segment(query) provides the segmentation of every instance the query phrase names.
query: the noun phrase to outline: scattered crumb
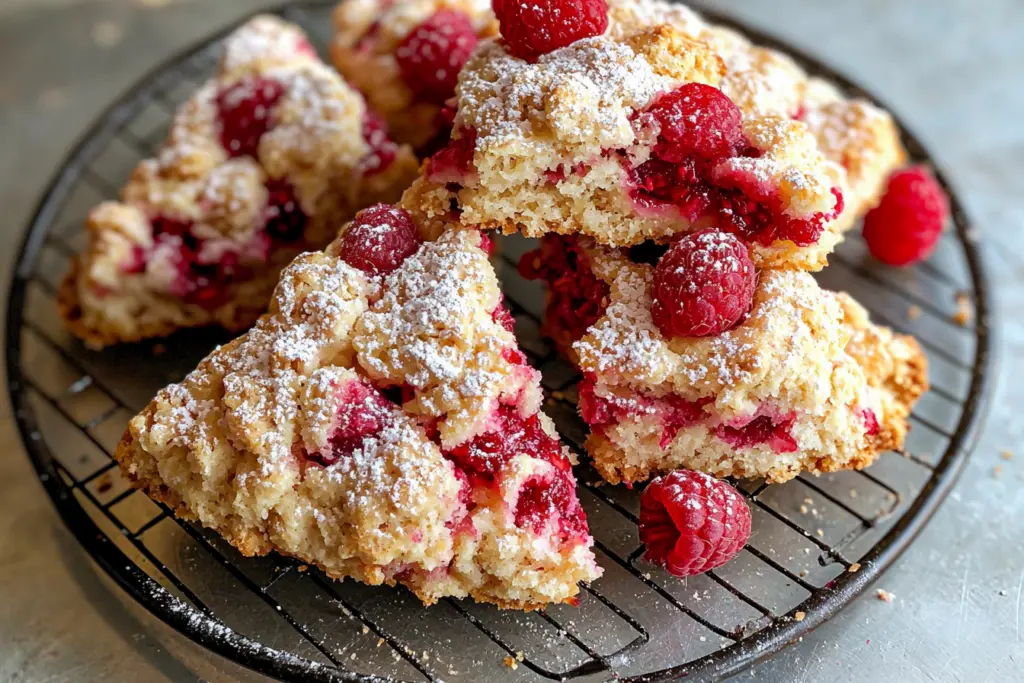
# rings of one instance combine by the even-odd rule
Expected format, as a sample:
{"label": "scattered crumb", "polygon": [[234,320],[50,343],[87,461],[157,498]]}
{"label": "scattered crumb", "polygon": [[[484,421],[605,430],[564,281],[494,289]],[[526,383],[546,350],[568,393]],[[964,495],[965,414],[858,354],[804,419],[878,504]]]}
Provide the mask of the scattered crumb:
{"label": "scattered crumb", "polygon": [[862,564],[858,563],[854,563],[852,564],[851,564],[847,571],[850,573],[855,573],[860,570]]}
{"label": "scattered crumb", "polygon": [[1004,597],[1008,595],[1008,593],[1004,588],[1003,590],[999,590],[998,593],[999,595]]}
{"label": "scattered crumb", "polygon": [[955,322],[961,326],[967,326],[973,318],[974,314],[974,309],[969,297],[963,293],[957,293],[956,298],[957,309],[952,317]]}
{"label": "scattered crumb", "polygon": [[645,572],[642,577],[646,580],[650,580],[651,579],[651,575],[649,572]]}
{"label": "scattered crumb", "polygon": [[916,305],[910,305],[907,311],[907,318],[912,321],[918,319],[922,312],[920,307]]}
{"label": "scattered crumb", "polygon": [[992,472],[992,476],[995,478],[999,478],[1001,476],[1002,470],[1002,466],[1000,465],[995,465]]}
{"label": "scattered crumb", "polygon": [[795,613],[794,618],[797,622],[801,622],[805,619],[806,615],[807,614],[803,611],[799,611]]}
{"label": "scattered crumb", "polygon": [[801,505],[800,508],[800,513],[806,515],[808,512],[808,507],[805,505]]}
{"label": "scattered crumb", "polygon": [[798,575],[801,578],[803,578],[807,576],[808,575],[808,571],[806,570],[801,570]]}
{"label": "scattered crumb", "polygon": [[805,497],[803,501],[805,504],[809,505],[813,505],[813,499],[809,497]]}
{"label": "scattered crumb", "polygon": [[504,664],[509,668],[513,670],[517,669],[519,665],[517,661],[511,656],[506,656],[504,660]]}
{"label": "scattered crumb", "polygon": [[380,637],[377,641],[377,647],[381,647],[384,643],[385,642],[384,638]]}
{"label": "scattered crumb", "polygon": [[855,489],[851,489],[849,493],[850,497],[853,498],[857,498],[859,494],[857,490]]}
{"label": "scattered crumb", "polygon": [[885,602],[889,604],[893,603],[895,596],[896,595],[883,589],[877,589],[876,595],[878,599]]}
{"label": "scattered crumb", "polygon": [[1013,456],[1013,452],[1007,449],[1000,452],[1002,459],[1008,461],[1012,460]]}
{"label": "scattered crumb", "polygon": [[163,355],[167,351],[166,346],[160,343],[158,343],[153,345],[151,351],[152,351],[152,355],[157,356]]}
{"label": "scattered crumb", "polygon": [[369,629],[368,626],[364,625],[362,628],[362,632],[364,635],[369,633]]}
{"label": "scattered crumb", "polygon": [[824,535],[823,529],[819,528],[816,531],[816,532],[819,537],[823,537]]}
{"label": "scattered crumb", "polygon": [[309,568],[307,564],[302,564],[297,567],[297,571],[301,573],[307,572]]}
{"label": "scattered crumb", "polygon": [[124,34],[124,30],[118,23],[108,20],[101,20],[92,25],[91,35],[93,42],[98,46],[104,48],[109,48],[118,44],[122,41]]}
{"label": "scattered crumb", "polygon": [[354,661],[357,657],[357,653],[355,652],[353,652],[350,657],[351,658],[349,659]]}

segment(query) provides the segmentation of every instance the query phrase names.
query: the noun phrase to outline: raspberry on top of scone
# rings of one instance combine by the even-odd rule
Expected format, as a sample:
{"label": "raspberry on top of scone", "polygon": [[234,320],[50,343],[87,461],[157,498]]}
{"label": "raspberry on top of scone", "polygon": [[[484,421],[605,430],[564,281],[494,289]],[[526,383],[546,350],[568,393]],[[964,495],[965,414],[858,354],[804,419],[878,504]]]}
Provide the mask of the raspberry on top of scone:
{"label": "raspberry on top of scone", "polygon": [[59,290],[61,312],[71,331],[94,347],[164,335],[181,328],[215,323],[234,330],[250,325],[265,309],[281,268],[303,250],[327,245],[337,227],[363,205],[396,198],[416,173],[417,162],[410,149],[395,144],[359,94],[319,60],[300,29],[271,16],[257,17],[226,38],[219,69],[177,112],[157,157],[140,161],[124,188],[120,202],[103,202],[88,217],[89,243]]}
{"label": "raspberry on top of scone", "polygon": [[449,137],[451,121],[445,118],[444,103],[454,96],[458,73],[480,39],[495,34],[496,23],[488,0],[342,0],[335,9],[333,19],[335,33],[331,45],[332,61],[347,81],[364,93],[372,107],[382,115],[395,138],[418,149],[436,146],[435,139],[443,143]]}
{"label": "raspberry on top of scone", "polygon": [[568,449],[561,444],[549,418],[541,412],[540,375],[519,351],[487,251],[489,239],[474,230],[451,230],[432,240],[399,208],[382,205],[362,211],[326,251],[303,254],[284,271],[268,313],[248,333],[212,353],[180,383],[167,387],[130,425],[115,456],[134,483],[184,516],[216,530],[246,554],[281,552],[319,567],[335,578],[349,577],[372,584],[404,584],[428,605],[445,596],[468,597],[509,608],[530,609],[575,599],[579,583],[599,577],[585,515],[578,498]]}
{"label": "raspberry on top of scone", "polygon": [[[731,232],[753,248],[755,264],[819,269],[840,236],[831,225],[843,207],[843,169],[824,158],[807,126],[788,115],[744,111],[719,88],[727,68],[711,46],[687,37],[669,25],[641,28],[629,34],[588,36],[539,55],[537,45],[518,46],[530,33],[517,25],[515,33],[481,42],[460,73],[452,140],[425,163],[423,175],[403,197],[403,205],[426,223],[457,220],[464,224],[538,236],[548,232],[586,235],[611,246],[628,246],[652,239],[664,243],[678,235],[713,224]],[[593,2],[566,2],[564,7],[590,16]],[[562,15],[555,12],[531,13],[524,8],[518,22]],[[564,41],[539,41],[547,47]]]}
{"label": "raspberry on top of scone", "polygon": [[[540,252],[523,256],[530,269],[549,285],[546,328],[585,375],[579,389],[579,412],[592,431],[585,445],[599,471],[609,482],[636,481],[683,466],[716,476],[761,477],[780,483],[803,471],[820,472],[867,466],[884,450],[902,447],[911,406],[927,386],[926,360],[915,340],[871,324],[864,309],[846,295],[822,291],[810,274],[796,271],[761,270],[752,289],[743,259],[717,236],[697,234],[682,256],[686,267],[679,271],[672,249],[651,245],[623,251],[601,246],[586,238],[546,235]],[[597,280],[605,287],[571,288],[566,282]],[[669,275],[681,280],[666,284],[659,272],[667,262]]]}
{"label": "raspberry on top of scone", "polygon": [[837,230],[846,230],[877,201],[891,172],[906,162],[907,155],[900,140],[899,131],[891,115],[876,105],[860,97],[848,95],[826,79],[810,76],[793,58],[777,50],[756,45],[736,30],[711,23],[681,3],[662,0],[609,0],[609,34],[616,36],[628,35],[642,29],[667,23],[687,37],[710,45],[723,60],[726,70],[718,86],[746,115],[768,114],[794,118],[805,123],[827,159],[842,166],[846,176],[843,183],[844,209],[838,220]]}

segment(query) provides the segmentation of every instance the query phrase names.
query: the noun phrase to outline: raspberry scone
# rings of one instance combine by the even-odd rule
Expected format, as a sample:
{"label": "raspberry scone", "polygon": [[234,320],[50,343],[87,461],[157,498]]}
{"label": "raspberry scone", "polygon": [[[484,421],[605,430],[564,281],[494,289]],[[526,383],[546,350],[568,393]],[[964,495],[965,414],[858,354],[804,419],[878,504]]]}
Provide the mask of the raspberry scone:
{"label": "raspberry scone", "polygon": [[823,157],[813,134],[790,115],[743,111],[720,89],[727,66],[711,46],[686,37],[668,24],[622,34],[588,37],[528,60],[515,56],[508,39],[483,41],[460,72],[452,141],[424,163],[423,174],[403,197],[403,205],[427,222],[451,222],[536,236],[551,232],[586,235],[611,246],[635,245],[650,240],[666,243],[678,235],[713,223],[736,234],[753,247],[756,264],[819,270],[841,235],[833,223],[843,207],[844,170]]}
{"label": "raspberry scone", "polygon": [[281,269],[303,250],[323,248],[360,206],[396,199],[416,174],[417,161],[411,150],[389,140],[385,127],[357,93],[319,59],[300,29],[273,17],[261,15],[227,37],[218,72],[177,111],[166,140],[156,158],[144,160],[134,170],[118,201],[101,203],[88,216],[89,243],[60,288],[58,302],[68,328],[92,347],[166,335],[180,328],[217,324],[234,331],[250,326],[265,310]]}
{"label": "raspberry scone", "polygon": [[724,61],[726,71],[718,87],[749,116],[759,113],[791,117],[803,121],[814,135],[823,154],[845,170],[844,210],[839,219],[842,228],[847,227],[879,200],[889,174],[906,162],[907,154],[901,143],[898,129],[890,114],[864,99],[847,97],[835,85],[824,79],[809,76],[791,57],[779,51],[756,45],[737,31],[710,23],[683,4],[658,0],[609,0],[609,34],[626,35],[641,28],[669,24],[687,37],[710,45]]}
{"label": "raspberry scone", "polygon": [[468,596],[508,608],[530,609],[574,599],[580,582],[599,577],[585,515],[576,494],[568,449],[561,445],[549,418],[541,412],[539,377],[518,349],[487,250],[490,241],[476,230],[452,231],[425,243],[407,213],[383,204],[360,212],[344,233],[325,252],[305,253],[284,270],[269,310],[248,333],[212,353],[179,384],[168,386],[129,426],[115,456],[135,484],[185,517],[215,529],[248,556],[277,551],[317,566],[335,578],[350,577],[371,584],[404,584],[428,605],[445,596]]}
{"label": "raspberry scone", "polygon": [[496,24],[488,0],[342,0],[333,13],[335,34],[331,46],[331,55],[335,65],[348,82],[364,93],[371,106],[381,114],[396,140],[421,148],[428,145],[436,136],[446,137],[452,125],[442,105],[454,95],[458,73],[480,38],[496,34]]}
{"label": "raspberry scone", "polygon": [[[524,255],[523,271],[546,281],[549,287],[548,331],[571,355],[585,376],[579,388],[579,409],[592,431],[585,445],[600,473],[611,482],[632,482],[683,466],[720,477],[763,477],[772,482],[783,482],[804,471],[817,473],[868,466],[883,450],[901,448],[912,404],[927,387],[927,362],[916,341],[871,324],[864,309],[846,294],[823,291],[808,272],[768,270],[755,273],[747,257],[718,244],[726,238],[698,233],[696,240],[708,239],[714,259],[693,258],[665,264],[684,239],[662,257],[656,247],[625,252],[597,245],[587,238],[547,235],[542,251]],[[691,277],[705,286],[672,287],[671,277]],[[696,291],[701,297],[674,309],[673,301],[689,298]],[[720,293],[740,291],[735,300]]]}

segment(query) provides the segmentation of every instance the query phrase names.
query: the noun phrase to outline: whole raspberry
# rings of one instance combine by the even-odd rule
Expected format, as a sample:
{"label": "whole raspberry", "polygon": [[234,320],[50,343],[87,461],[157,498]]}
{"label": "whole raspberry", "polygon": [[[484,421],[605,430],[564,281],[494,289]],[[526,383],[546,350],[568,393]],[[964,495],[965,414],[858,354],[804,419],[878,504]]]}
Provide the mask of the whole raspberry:
{"label": "whole raspberry", "polygon": [[642,493],[638,535],[646,548],[646,559],[665,568],[676,577],[692,576],[719,567],[733,558],[746,543],[750,535],[751,513],[741,495],[729,484],[702,473],[688,470],[677,470],[651,482]]}
{"label": "whole raspberry", "polygon": [[734,156],[746,143],[742,125],[742,113],[735,103],[720,90],[711,86],[699,83],[688,83],[656,99],[645,111],[656,119],[660,125],[660,136],[655,152],[662,160],[680,164],[694,155],[710,160]]}
{"label": "whole raspberry", "polygon": [[940,185],[928,169],[922,165],[896,171],[889,179],[886,192],[878,206],[867,213],[864,219],[863,234],[871,254],[878,260],[890,265],[899,266],[908,265],[926,258],[933,250],[940,236],[950,211],[948,198]]}
{"label": "whole raspberry", "polygon": [[271,110],[284,92],[284,86],[278,81],[265,78],[253,78],[243,80],[219,92],[216,98],[221,145],[234,157],[246,155],[256,157],[258,153],[260,138],[271,127]]}
{"label": "whole raspberry", "polygon": [[478,42],[477,36],[469,17],[464,13],[450,9],[442,9],[432,15],[413,29],[402,41],[395,50],[395,56],[402,78],[406,85],[422,99],[441,104],[454,94],[458,74]]}
{"label": "whole raspberry", "polygon": [[416,252],[423,241],[411,217],[402,209],[387,204],[378,204],[361,211],[356,215],[343,236],[338,255],[351,266],[371,274],[386,274],[398,268],[404,260]]}
{"label": "whole raspberry", "polygon": [[666,337],[713,336],[732,328],[750,311],[756,284],[756,273],[747,248],[735,235],[711,228],[679,238],[658,262],[654,272],[651,309],[653,320]]}
{"label": "whole raspberry", "polygon": [[492,7],[499,21],[501,34],[511,54],[522,59],[530,61],[581,39],[602,34],[608,26],[608,8],[605,0],[492,0]]}

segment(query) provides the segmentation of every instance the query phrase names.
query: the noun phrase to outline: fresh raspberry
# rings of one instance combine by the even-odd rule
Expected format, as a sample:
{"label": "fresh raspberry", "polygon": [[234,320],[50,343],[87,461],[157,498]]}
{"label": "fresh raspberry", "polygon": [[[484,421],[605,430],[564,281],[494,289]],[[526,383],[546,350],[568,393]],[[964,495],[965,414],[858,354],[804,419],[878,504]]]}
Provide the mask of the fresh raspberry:
{"label": "fresh raspberry", "polygon": [[875,411],[869,408],[865,408],[861,412],[864,421],[866,433],[868,437],[875,437],[880,431],[880,425]]}
{"label": "fresh raspberry", "polygon": [[267,181],[266,186],[268,193],[268,202],[264,211],[266,232],[274,241],[289,243],[296,242],[303,237],[309,219],[300,206],[293,187],[287,180],[281,179]]}
{"label": "fresh raspberry", "polygon": [[393,163],[397,156],[399,147],[390,137],[385,122],[374,112],[367,109],[363,117],[362,134],[370,150],[360,161],[358,169],[362,177],[369,177],[386,170]]}
{"label": "fresh raspberry", "polygon": [[383,426],[389,410],[387,400],[374,389],[357,380],[351,380],[346,382],[337,389],[338,408],[333,431],[329,437],[327,447],[311,457],[324,465],[328,466],[351,454],[360,447],[366,438],[379,432]]}
{"label": "fresh raspberry", "polygon": [[276,80],[264,78],[252,78],[243,80],[219,92],[216,98],[216,103],[218,112],[221,144],[232,157],[245,156],[257,157],[261,137],[271,127],[271,110],[284,92],[284,86]]}
{"label": "fresh raspberry", "polygon": [[688,83],[656,99],[645,112],[653,116],[660,126],[659,141],[655,150],[658,157],[671,163],[682,163],[695,154],[703,159],[716,160],[733,156],[746,145],[742,124],[742,113],[738,106],[719,89],[700,83]]}
{"label": "fresh raspberry", "polygon": [[501,0],[492,0],[492,6],[500,25],[500,32],[512,55],[530,61],[581,39],[602,34],[608,26],[608,7],[604,0]]}
{"label": "fresh raspberry", "polygon": [[524,419],[515,406],[501,405],[489,421],[490,430],[453,449],[445,455],[468,474],[486,479],[493,478],[510,459],[522,453],[549,461],[559,469],[570,470],[570,465],[563,455],[558,441],[545,432],[536,413]]}
{"label": "fresh raspberry", "polygon": [[751,526],[751,512],[741,496],[731,485],[702,473],[688,470],[677,470],[651,482],[642,493],[638,535],[646,548],[646,559],[665,568],[674,576],[681,577],[696,575],[723,565],[735,556],[748,540]]}
{"label": "fresh raspberry", "polygon": [[423,242],[411,217],[402,209],[387,204],[378,204],[359,212],[343,235],[339,255],[350,265],[369,274],[385,274],[395,270],[416,251]]}
{"label": "fresh raspberry", "polygon": [[453,95],[459,72],[478,42],[477,36],[469,17],[462,12],[450,9],[441,9],[413,29],[402,41],[395,50],[395,56],[402,78],[406,85],[422,99],[440,104]]}
{"label": "fresh raspberry", "polygon": [[655,268],[651,309],[654,322],[667,337],[702,336],[713,336],[732,328],[750,311],[756,282],[756,273],[747,248],[736,236],[711,228],[682,237],[672,244]]}
{"label": "fresh raspberry", "polygon": [[878,260],[890,265],[899,266],[908,265],[926,258],[933,250],[940,236],[950,212],[949,201],[944,191],[930,171],[925,166],[916,166],[894,172],[889,180],[886,192],[878,206],[867,213],[864,219],[863,234],[871,254]]}
{"label": "fresh raspberry", "polygon": [[492,311],[491,316],[493,320],[504,328],[509,332],[514,334],[515,321],[509,310],[503,303],[499,303],[499,305]]}
{"label": "fresh raspberry", "polygon": [[560,539],[564,541],[577,541],[589,536],[585,513],[576,494],[574,483],[568,471],[557,470],[553,475],[545,477],[535,476],[528,479],[520,489],[515,509],[515,523],[517,527],[531,529],[539,534],[550,520],[557,520]]}

